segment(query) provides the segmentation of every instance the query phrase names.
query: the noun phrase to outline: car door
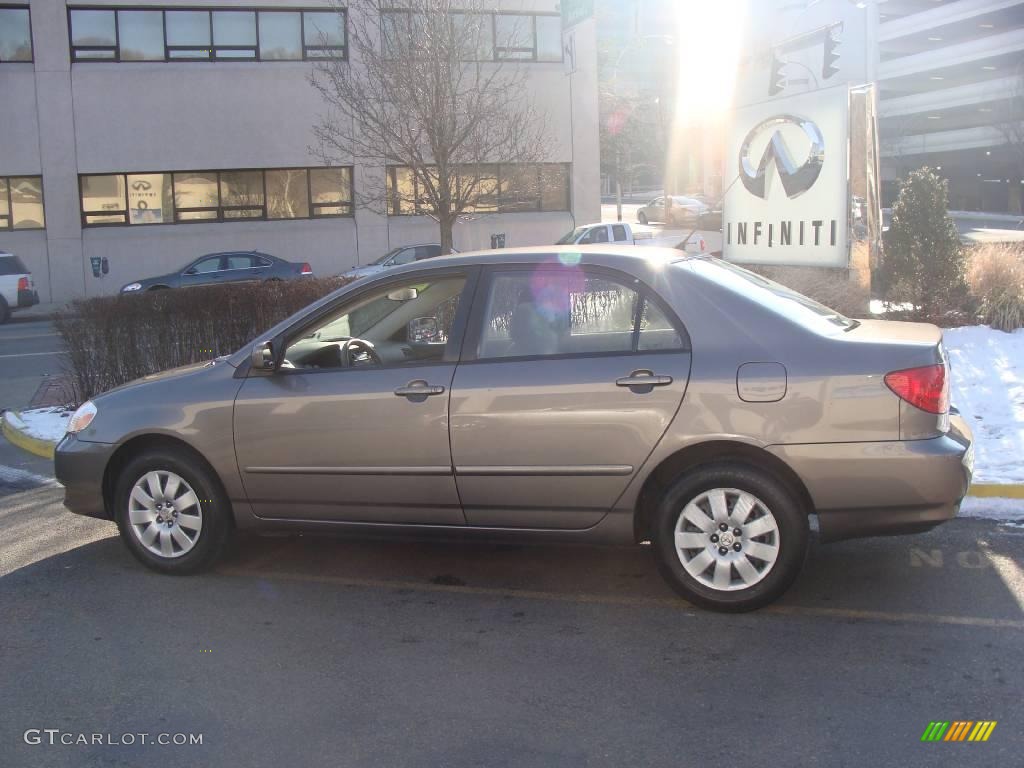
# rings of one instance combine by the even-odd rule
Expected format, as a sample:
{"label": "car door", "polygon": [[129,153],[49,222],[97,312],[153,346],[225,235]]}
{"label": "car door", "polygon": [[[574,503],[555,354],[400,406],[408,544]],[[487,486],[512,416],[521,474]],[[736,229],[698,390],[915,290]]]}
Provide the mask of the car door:
{"label": "car door", "polygon": [[649,221],[662,221],[664,214],[664,198],[657,198],[648,203],[645,209],[645,214]]}
{"label": "car door", "polygon": [[459,492],[469,526],[581,529],[595,525],[609,510],[656,445],[676,413],[686,390],[690,366],[690,345],[685,330],[660,298],[638,281],[622,273],[593,268],[532,265],[528,268],[499,268],[487,272],[478,292],[461,361],[452,387],[451,406],[452,455]]}
{"label": "car door", "polygon": [[220,282],[224,274],[224,254],[215,254],[202,257],[183,271],[181,278],[182,287],[213,284]]}
{"label": "car door", "polygon": [[242,253],[233,253],[225,255],[225,268],[221,280],[223,282],[238,282],[249,281],[257,279],[254,273],[254,268],[255,262],[252,254]]}
{"label": "car door", "polygon": [[[449,393],[476,271],[476,267],[419,272],[416,276],[373,282],[308,320],[304,320],[274,342],[283,352],[283,367],[268,373],[251,369],[236,398],[234,417],[236,456],[247,495],[257,517],[290,520],[462,525],[464,520],[451,466],[449,435]],[[359,339],[372,345],[374,357],[359,345],[343,356],[344,342]]]}

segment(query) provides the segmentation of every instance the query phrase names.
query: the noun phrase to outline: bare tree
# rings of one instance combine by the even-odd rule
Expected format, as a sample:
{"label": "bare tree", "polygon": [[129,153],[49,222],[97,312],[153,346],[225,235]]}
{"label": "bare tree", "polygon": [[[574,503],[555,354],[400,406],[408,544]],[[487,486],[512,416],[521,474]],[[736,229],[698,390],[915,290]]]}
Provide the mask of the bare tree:
{"label": "bare tree", "polygon": [[[428,214],[439,222],[442,251],[451,251],[453,226],[460,216],[497,210],[499,196],[539,197],[543,180],[539,171],[531,175],[512,172],[508,189],[498,189],[499,164],[538,163],[545,159],[548,135],[545,121],[532,102],[527,83],[527,68],[508,61],[533,48],[531,17],[505,16],[517,29],[503,23],[492,41],[492,9],[484,0],[350,0],[347,5],[349,59],[318,62],[311,79],[329,109],[313,128],[319,145],[312,149],[328,164],[343,163],[388,168],[385,176],[365,174],[357,190],[355,204],[379,212]],[[503,204],[516,209],[517,199],[503,200]]]}

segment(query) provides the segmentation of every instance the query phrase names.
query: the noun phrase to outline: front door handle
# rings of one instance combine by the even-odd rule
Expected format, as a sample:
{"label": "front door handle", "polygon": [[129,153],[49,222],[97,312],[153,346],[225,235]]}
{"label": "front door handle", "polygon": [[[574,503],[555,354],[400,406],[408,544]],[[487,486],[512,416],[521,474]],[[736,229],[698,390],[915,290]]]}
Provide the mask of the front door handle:
{"label": "front door handle", "polygon": [[641,369],[632,372],[629,376],[618,378],[615,382],[617,386],[624,387],[646,387],[665,386],[670,385],[673,381],[672,376],[660,375],[655,375],[652,370],[645,369]]}
{"label": "front door handle", "polygon": [[395,396],[414,397],[423,397],[443,394],[445,391],[445,387],[440,385],[430,385],[424,380],[415,380],[410,382],[405,386],[399,387],[394,390]]}

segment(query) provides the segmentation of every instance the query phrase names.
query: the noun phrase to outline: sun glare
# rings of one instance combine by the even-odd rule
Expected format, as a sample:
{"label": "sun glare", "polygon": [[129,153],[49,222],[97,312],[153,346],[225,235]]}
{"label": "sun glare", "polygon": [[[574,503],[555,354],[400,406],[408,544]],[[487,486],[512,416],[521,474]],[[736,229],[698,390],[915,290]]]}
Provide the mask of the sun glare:
{"label": "sun glare", "polygon": [[675,17],[679,76],[677,81],[676,122],[684,124],[709,118],[718,118],[731,106],[742,42],[742,32],[747,9],[747,0],[681,0],[676,3]]}

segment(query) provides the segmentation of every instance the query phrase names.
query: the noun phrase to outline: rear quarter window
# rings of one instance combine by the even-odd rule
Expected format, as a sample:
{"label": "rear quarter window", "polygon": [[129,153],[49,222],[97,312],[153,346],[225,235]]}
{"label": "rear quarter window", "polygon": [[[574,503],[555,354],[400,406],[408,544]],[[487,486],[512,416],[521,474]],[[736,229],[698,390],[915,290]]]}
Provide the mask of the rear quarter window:
{"label": "rear quarter window", "polygon": [[690,259],[679,263],[689,265],[704,277],[754,302],[768,310],[815,332],[826,335],[853,329],[859,325],[858,321],[850,318],[798,292],[741,267],[722,260]]}
{"label": "rear quarter window", "polygon": [[29,271],[19,257],[13,255],[8,256],[0,256],[0,275],[10,275],[29,274]]}

